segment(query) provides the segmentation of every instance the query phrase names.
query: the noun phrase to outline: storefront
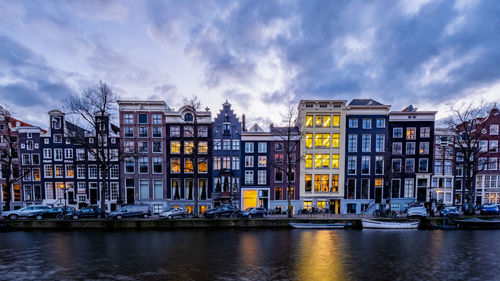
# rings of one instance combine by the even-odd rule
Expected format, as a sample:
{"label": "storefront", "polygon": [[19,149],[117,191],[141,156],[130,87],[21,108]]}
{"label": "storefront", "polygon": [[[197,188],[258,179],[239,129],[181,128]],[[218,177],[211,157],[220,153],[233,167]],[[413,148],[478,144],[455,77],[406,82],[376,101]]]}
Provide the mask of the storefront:
{"label": "storefront", "polygon": [[241,199],[242,205],[242,209],[244,210],[251,207],[263,207],[269,210],[269,188],[243,188],[242,191]]}

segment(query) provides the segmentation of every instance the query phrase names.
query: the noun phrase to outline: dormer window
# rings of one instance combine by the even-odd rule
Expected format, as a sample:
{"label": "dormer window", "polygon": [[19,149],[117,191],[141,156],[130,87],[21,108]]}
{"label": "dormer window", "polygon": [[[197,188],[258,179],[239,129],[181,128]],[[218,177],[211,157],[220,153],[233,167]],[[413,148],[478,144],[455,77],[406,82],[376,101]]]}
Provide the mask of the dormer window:
{"label": "dormer window", "polygon": [[189,113],[186,113],[184,116],[184,121],[188,122],[192,122],[194,119],[193,114]]}
{"label": "dormer window", "polygon": [[223,126],[223,134],[226,135],[230,135],[231,133],[231,124],[229,123],[224,123]]}
{"label": "dormer window", "polygon": [[61,121],[60,117],[52,117],[52,128],[55,129],[60,129],[61,127]]}

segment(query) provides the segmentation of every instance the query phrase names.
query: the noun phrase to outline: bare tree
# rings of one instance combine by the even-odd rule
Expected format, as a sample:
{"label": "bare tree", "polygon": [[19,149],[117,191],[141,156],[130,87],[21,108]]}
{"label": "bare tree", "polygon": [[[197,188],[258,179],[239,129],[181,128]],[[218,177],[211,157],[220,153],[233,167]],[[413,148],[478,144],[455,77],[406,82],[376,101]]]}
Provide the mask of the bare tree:
{"label": "bare tree", "polygon": [[[199,188],[198,184],[199,174],[199,167],[202,162],[208,163],[208,158],[200,157],[199,150],[203,132],[201,131],[202,125],[199,123],[203,116],[200,116],[201,108],[201,102],[198,97],[194,96],[188,99],[184,99],[184,107],[186,111],[192,114],[193,120],[185,120],[192,128],[191,132],[184,130],[184,133],[189,132],[187,136],[192,143],[192,147],[187,149],[186,151],[186,147],[184,152],[189,151],[189,153],[185,153],[185,158],[191,162],[193,173],[193,187],[194,207],[194,211],[193,216],[198,218],[199,214]],[[208,126],[206,132],[208,135]],[[207,145],[207,151],[208,149],[208,143]]]}
{"label": "bare tree", "polygon": [[292,198],[292,182],[296,180],[296,172],[295,168],[299,165],[302,157],[299,153],[300,142],[302,135],[298,126],[297,127],[298,117],[298,111],[296,106],[290,104],[287,109],[281,115],[281,127],[273,127],[271,132],[279,138],[279,142],[283,144],[284,159],[278,161],[274,160],[271,164],[273,168],[282,172],[283,172],[287,180],[287,214],[290,219],[292,216],[292,207],[291,202]]}
{"label": "bare tree", "polygon": [[[82,146],[94,159],[100,172],[98,176],[101,182],[100,199],[101,216],[104,216],[106,207],[106,195],[108,191],[108,177],[111,167],[118,164],[123,158],[131,156],[117,151],[113,151],[108,144],[108,134],[111,129],[105,130],[107,124],[103,122],[108,122],[112,111],[115,110],[117,95],[103,82],[99,82],[98,84],[85,90],[79,95],[72,96],[64,102],[64,107],[67,113],[76,114],[83,122],[84,128],[91,132],[89,136],[77,130],[70,131],[68,136],[74,144]],[[93,139],[93,141],[88,140]]]}
{"label": "bare tree", "polygon": [[482,101],[477,107],[470,103],[465,103],[457,106],[449,105],[451,114],[445,122],[449,130],[453,135],[455,139],[455,145],[456,155],[453,160],[456,165],[462,165],[465,184],[467,204],[467,212],[472,213],[475,204],[476,192],[474,185],[474,181],[478,172],[483,170],[484,165],[480,165],[478,161],[482,156],[489,152],[481,149],[480,145],[480,141],[483,137],[483,129],[485,129],[485,124],[483,120],[487,113],[487,107],[489,106]]}

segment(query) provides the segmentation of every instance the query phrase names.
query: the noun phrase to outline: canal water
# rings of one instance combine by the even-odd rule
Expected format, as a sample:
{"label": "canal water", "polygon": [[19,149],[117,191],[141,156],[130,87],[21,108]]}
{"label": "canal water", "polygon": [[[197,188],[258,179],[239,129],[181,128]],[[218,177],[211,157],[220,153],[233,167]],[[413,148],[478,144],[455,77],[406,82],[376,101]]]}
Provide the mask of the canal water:
{"label": "canal water", "polygon": [[500,231],[456,231],[326,230],[187,230],[165,231],[123,231],[119,232],[93,231],[56,232],[40,231],[0,233],[0,280],[190,280],[500,280]]}

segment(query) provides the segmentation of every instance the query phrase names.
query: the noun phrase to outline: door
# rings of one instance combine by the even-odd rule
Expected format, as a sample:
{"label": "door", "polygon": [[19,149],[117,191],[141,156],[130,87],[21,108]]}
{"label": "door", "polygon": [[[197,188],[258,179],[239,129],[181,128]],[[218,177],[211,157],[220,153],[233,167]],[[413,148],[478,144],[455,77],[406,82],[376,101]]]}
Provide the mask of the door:
{"label": "door", "polygon": [[424,188],[417,188],[417,201],[423,202],[426,201],[426,190],[428,189]]}
{"label": "door", "polygon": [[69,204],[76,204],[74,195],[74,191],[68,191],[68,198]]}
{"label": "door", "polygon": [[94,188],[90,189],[90,204],[93,205],[97,204],[97,189],[92,189]]}
{"label": "door", "polygon": [[376,187],[375,190],[375,203],[379,203],[378,204],[382,203],[382,188],[380,187]]}
{"label": "door", "polygon": [[127,188],[127,204],[132,205],[134,204],[134,188]]}

